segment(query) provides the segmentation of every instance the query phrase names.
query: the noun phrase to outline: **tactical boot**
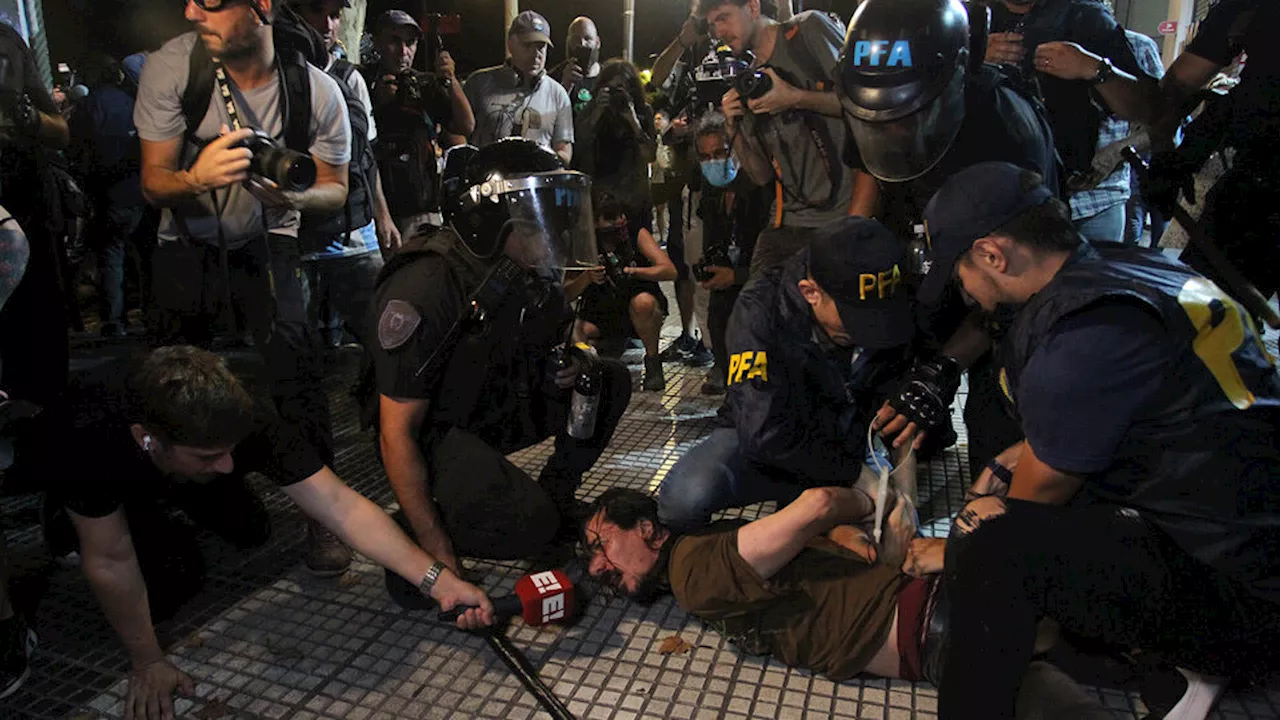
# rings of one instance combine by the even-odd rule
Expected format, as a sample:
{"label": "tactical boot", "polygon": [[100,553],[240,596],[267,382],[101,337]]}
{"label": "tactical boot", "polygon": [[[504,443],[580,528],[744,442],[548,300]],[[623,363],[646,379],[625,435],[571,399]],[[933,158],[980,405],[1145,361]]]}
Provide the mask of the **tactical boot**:
{"label": "tactical boot", "polygon": [[314,520],[307,519],[307,550],[304,562],[309,572],[318,577],[333,577],[343,574],[349,567],[352,560],[352,552],[331,532]]}

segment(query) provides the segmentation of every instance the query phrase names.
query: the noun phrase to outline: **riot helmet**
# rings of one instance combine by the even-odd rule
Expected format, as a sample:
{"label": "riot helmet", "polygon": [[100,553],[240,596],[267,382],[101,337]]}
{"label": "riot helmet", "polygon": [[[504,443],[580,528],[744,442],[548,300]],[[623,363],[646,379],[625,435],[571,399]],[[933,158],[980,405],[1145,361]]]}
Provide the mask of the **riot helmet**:
{"label": "riot helmet", "polygon": [[598,259],[594,239],[595,230],[590,198],[591,178],[579,172],[564,170],[557,155],[531,141],[508,137],[469,154],[455,184],[457,195],[446,200],[451,209],[449,222],[470,252],[481,258],[493,258],[505,249],[508,255],[525,267],[551,270],[582,269],[598,266]]}
{"label": "riot helmet", "polygon": [[970,54],[968,13],[960,0],[866,0],[852,18],[839,61],[839,94],[844,115],[868,172],[886,182],[906,182],[928,172],[950,148],[964,119],[965,87]]}

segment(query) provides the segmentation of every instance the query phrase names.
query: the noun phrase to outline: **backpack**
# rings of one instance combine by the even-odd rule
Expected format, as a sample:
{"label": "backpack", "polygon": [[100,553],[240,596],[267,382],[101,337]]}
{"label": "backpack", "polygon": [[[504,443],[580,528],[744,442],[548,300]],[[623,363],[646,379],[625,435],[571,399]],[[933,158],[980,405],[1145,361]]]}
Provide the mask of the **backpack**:
{"label": "backpack", "polygon": [[[284,89],[283,122],[285,147],[308,154],[311,143],[311,87],[307,65],[326,66],[329,58],[326,46],[319,34],[288,5],[279,5],[272,24],[273,38]],[[345,82],[356,69],[345,61],[336,61],[330,72],[335,78],[348,108],[352,133],[352,160],[349,170],[348,196],[343,211],[327,215],[304,214],[299,237],[330,238],[366,226],[373,218],[372,200],[376,167],[368,137],[368,121],[364,105]],[[194,141],[194,135],[207,112],[214,85],[214,65],[203,43],[197,41],[190,55],[188,82],[181,101],[188,137]]]}
{"label": "backpack", "polygon": [[347,199],[343,211],[320,215],[304,213],[299,237],[325,240],[340,235],[346,237],[352,231],[366,226],[374,218],[373,199],[378,170],[372,145],[368,138],[368,111],[361,99],[347,82],[357,73],[356,67],[346,60],[337,59],[333,63],[328,73],[336,79],[347,106],[352,136]]}
{"label": "backpack", "polygon": [[[290,149],[308,154],[311,143],[310,123],[311,119],[311,88],[307,67],[308,63],[323,67],[327,62],[327,50],[322,37],[288,5],[278,4],[272,26],[273,39],[284,91],[282,108],[285,146]],[[188,138],[195,143],[195,133],[207,113],[215,82],[214,64],[204,44],[197,40],[189,57],[188,82],[181,99],[181,107],[186,122]]]}

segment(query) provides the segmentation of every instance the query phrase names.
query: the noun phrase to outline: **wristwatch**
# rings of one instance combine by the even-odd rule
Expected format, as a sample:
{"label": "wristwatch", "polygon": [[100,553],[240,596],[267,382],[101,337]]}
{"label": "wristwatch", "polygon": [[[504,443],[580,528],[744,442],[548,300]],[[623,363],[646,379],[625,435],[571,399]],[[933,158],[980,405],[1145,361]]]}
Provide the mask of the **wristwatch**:
{"label": "wristwatch", "polygon": [[1097,71],[1090,83],[1094,85],[1102,84],[1114,76],[1115,72],[1115,68],[1109,58],[1102,58],[1099,63]]}
{"label": "wristwatch", "polygon": [[430,597],[433,588],[440,576],[447,567],[443,562],[436,561],[429,569],[421,581],[418,586],[420,593],[425,597]]}

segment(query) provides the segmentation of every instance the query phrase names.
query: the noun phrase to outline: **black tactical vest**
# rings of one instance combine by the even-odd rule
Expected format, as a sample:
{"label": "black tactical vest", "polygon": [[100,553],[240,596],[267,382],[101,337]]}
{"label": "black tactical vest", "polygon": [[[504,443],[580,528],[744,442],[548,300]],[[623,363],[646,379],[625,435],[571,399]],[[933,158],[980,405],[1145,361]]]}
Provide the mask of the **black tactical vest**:
{"label": "black tactical vest", "polygon": [[1176,354],[1158,395],[1136,415],[1108,470],[1088,479],[1081,492],[1082,501],[1100,501],[1132,508],[1167,533],[1190,555],[1239,579],[1257,593],[1280,600],[1280,578],[1274,570],[1280,567],[1280,451],[1276,447],[1280,381],[1247,312],[1211,282],[1157,251],[1102,243],[1083,247],[1019,313],[996,352],[1007,400],[1016,397],[1020,373],[1060,319],[1103,301],[1135,303],[1152,311],[1167,328],[1170,351]]}
{"label": "black tactical vest", "polygon": [[561,283],[528,272],[494,307],[472,308],[465,303],[481,286],[495,262],[477,258],[465,248],[460,238],[448,228],[415,241],[396,254],[379,275],[379,285],[400,268],[433,255],[448,263],[447,279],[464,309],[456,333],[440,349],[440,356],[426,371],[436,376],[425,432],[454,426],[474,433],[500,448],[526,436],[545,409],[544,386],[551,349],[564,340],[569,315]]}

